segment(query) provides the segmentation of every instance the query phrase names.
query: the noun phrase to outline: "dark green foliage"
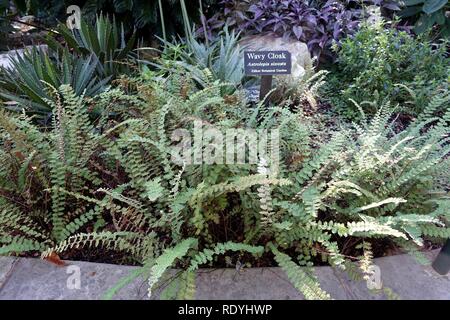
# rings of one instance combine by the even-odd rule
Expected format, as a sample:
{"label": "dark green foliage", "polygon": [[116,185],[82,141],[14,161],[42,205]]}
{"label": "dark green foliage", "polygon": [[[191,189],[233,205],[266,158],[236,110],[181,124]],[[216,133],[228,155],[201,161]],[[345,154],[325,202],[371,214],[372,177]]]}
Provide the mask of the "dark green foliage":
{"label": "dark green foliage", "polygon": [[0,51],[9,49],[8,48],[8,42],[10,33],[14,30],[14,29],[11,24],[11,20],[15,15],[15,13],[11,12],[10,7],[10,1],[8,0],[1,0],[0,3]]}
{"label": "dark green foliage", "polygon": [[419,34],[429,30],[435,25],[437,25],[441,38],[448,38],[450,35],[450,22],[446,13],[450,8],[450,4],[448,0],[402,0],[400,3],[404,9],[398,13],[400,17],[415,22],[414,31]]}
{"label": "dark green foliage", "polygon": [[[116,1],[108,0],[87,0],[83,6],[83,14],[88,18],[93,18],[98,12],[110,13],[115,14],[127,27],[131,26],[139,30],[139,35],[149,38],[148,30],[153,30],[153,33],[162,36],[161,20],[159,4],[159,0],[120,0]],[[163,7],[165,26],[168,36],[172,35],[183,34],[183,19],[179,0],[163,0],[161,2]],[[198,24],[200,23],[199,0],[186,1],[188,16]],[[208,5],[216,2],[216,0],[201,0],[205,9]]]}
{"label": "dark green foliage", "polygon": [[[146,69],[140,77],[125,77],[134,37],[126,45],[124,34],[116,24],[100,15],[94,28],[83,22],[82,30],[73,33],[63,26],[58,29],[68,46],[49,41],[51,52],[31,51],[15,62],[17,71],[3,70],[3,97],[29,107],[28,111],[47,116],[47,127],[38,126],[26,112],[18,113],[0,109],[0,255],[39,252],[43,258],[99,251],[119,253],[143,267],[123,279],[105,295],[109,298],[139,275],[148,278],[149,297],[161,290],[164,298],[195,298],[196,269],[203,267],[230,266],[238,270],[250,266],[279,265],[296,288],[308,299],[330,299],[329,295],[321,289],[311,267],[321,262],[346,271],[354,279],[369,280],[378,241],[402,248],[422,260],[420,249],[428,242],[449,238],[450,119],[448,86],[448,66],[443,47],[435,49],[431,45],[380,25],[365,27],[338,50],[340,60],[328,88],[330,99],[341,112],[360,121],[352,124],[336,121],[329,125],[318,109],[317,92],[324,83],[324,72],[306,76],[297,84],[287,87],[277,105],[266,105],[263,100],[250,108],[241,87],[226,82],[242,83],[242,71],[238,63],[242,48],[237,45],[238,35],[226,32],[216,42],[202,43],[194,37],[185,7],[181,5],[186,38],[177,43],[167,43],[157,71]],[[242,135],[245,129],[261,133],[267,131],[279,144],[279,159],[259,154],[254,163],[191,164],[173,159],[179,130],[195,138],[194,132],[198,124],[223,136],[231,130]],[[139,1],[95,1],[94,6],[114,5],[114,9],[138,19],[146,17],[133,14]],[[413,115],[408,123],[399,123],[394,116],[397,110]],[[232,151],[233,156],[249,156],[252,150],[241,145]],[[209,149],[207,145],[194,144],[187,154]],[[181,270],[174,279],[168,270],[173,267]],[[104,87],[109,79],[114,79],[114,86]],[[387,100],[400,105],[393,110]],[[386,295],[394,297],[394,293],[384,288]],[[94,122],[90,116],[94,110],[97,116]],[[270,145],[268,149],[277,152],[277,147]],[[177,0],[167,5],[180,5]]]}
{"label": "dark green foliage", "polygon": [[12,1],[18,10],[19,13],[23,15],[32,15],[36,17],[39,21],[45,25],[50,25],[55,24],[59,20],[64,22],[66,15],[66,8],[71,5],[75,5],[79,4],[79,1],[55,0],[15,0]]}
{"label": "dark green foliage", "polygon": [[449,60],[446,56],[446,45],[442,44],[437,47],[428,42],[425,35],[416,39],[404,32],[384,27],[383,25],[371,26],[365,25],[355,36],[345,39],[340,47],[336,49],[338,54],[338,62],[329,80],[327,94],[339,113],[343,114],[352,119],[359,117],[359,112],[350,99],[358,102],[367,114],[374,114],[378,105],[391,101],[392,106],[400,105],[399,111],[414,116],[418,115],[429,102],[431,97],[440,91],[448,89],[449,65]]}

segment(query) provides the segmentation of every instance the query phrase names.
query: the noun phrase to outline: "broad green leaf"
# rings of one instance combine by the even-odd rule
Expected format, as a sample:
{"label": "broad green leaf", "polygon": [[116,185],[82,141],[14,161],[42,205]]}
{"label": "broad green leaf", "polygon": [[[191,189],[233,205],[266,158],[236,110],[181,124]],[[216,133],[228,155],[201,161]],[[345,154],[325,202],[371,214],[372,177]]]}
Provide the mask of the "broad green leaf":
{"label": "broad green leaf", "polygon": [[420,34],[424,32],[432,27],[435,21],[433,16],[431,15],[422,14],[418,21],[416,23],[414,30],[417,34]]}
{"label": "broad green leaf", "polygon": [[398,13],[400,17],[408,17],[413,16],[421,12],[422,11],[422,7],[420,6],[410,6],[412,7],[408,7],[402,10]]}
{"label": "broad green leaf", "polygon": [[403,1],[402,1],[404,5],[409,7],[412,6],[419,4],[421,4],[425,2],[427,0],[405,0]]}
{"label": "broad green leaf", "polygon": [[423,6],[422,10],[426,13],[429,14],[431,14],[442,8],[447,4],[448,0],[427,0]]}

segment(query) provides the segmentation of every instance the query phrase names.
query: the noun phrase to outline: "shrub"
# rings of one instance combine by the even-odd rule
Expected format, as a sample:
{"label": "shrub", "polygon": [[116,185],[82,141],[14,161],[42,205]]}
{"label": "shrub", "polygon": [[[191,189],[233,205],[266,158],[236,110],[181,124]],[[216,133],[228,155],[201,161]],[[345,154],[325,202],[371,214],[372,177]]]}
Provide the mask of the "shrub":
{"label": "shrub", "polygon": [[[206,22],[208,35],[212,36],[215,29],[223,27],[225,23],[246,34],[274,33],[287,38],[292,38],[306,43],[312,55],[321,60],[328,60],[333,57],[331,50],[331,44],[356,31],[360,22],[367,18],[367,13],[358,1],[337,1],[333,0],[312,2],[296,0],[282,1],[265,0],[255,1],[249,0],[243,1],[221,0],[222,12],[218,13]],[[369,5],[376,5],[380,7],[399,10],[394,1],[364,1]],[[200,34],[205,33],[201,27],[198,32]]]}
{"label": "shrub", "polygon": [[446,55],[446,47],[445,43],[436,48],[423,36],[416,39],[404,32],[389,28],[384,28],[383,23],[373,26],[366,25],[352,37],[343,40],[340,47],[336,47],[338,58],[337,64],[330,79],[327,94],[338,111],[350,118],[356,118],[359,114],[354,104],[348,100],[352,99],[359,103],[366,102],[362,106],[367,113],[374,114],[376,110],[376,105],[382,104],[389,100],[393,105],[400,104],[400,111],[413,116],[419,114],[438,90],[448,90],[448,70],[449,61]]}
{"label": "shrub", "polygon": [[[13,2],[19,13],[23,15],[32,15],[36,17],[38,21],[48,26],[52,26],[56,25],[58,21],[63,21],[67,18],[66,9],[71,5],[79,5],[82,10],[82,16],[92,23],[94,23],[98,14],[102,13],[114,15],[123,23],[127,34],[137,30],[139,35],[148,39],[152,37],[156,34],[162,35],[162,23],[160,5],[161,3],[164,16],[165,29],[169,35],[175,35],[183,29],[183,20],[180,9],[180,0],[174,0],[167,1],[161,0],[78,0],[74,1],[60,0],[16,0],[12,1],[2,1],[8,3]],[[215,4],[216,0],[187,1],[187,11],[191,19],[200,23],[200,16],[199,9],[200,3],[206,12],[210,5]],[[153,34],[149,33],[148,30],[152,30]]]}

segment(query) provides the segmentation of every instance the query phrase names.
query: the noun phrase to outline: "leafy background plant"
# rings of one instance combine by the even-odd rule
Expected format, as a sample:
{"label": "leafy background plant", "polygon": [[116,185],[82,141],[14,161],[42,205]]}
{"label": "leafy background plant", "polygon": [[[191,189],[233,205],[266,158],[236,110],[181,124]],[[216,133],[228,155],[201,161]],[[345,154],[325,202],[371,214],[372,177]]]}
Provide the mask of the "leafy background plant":
{"label": "leafy background plant", "polygon": [[48,104],[53,107],[52,131],[43,132],[25,115],[10,117],[5,110],[1,110],[2,119],[0,124],[1,142],[0,160],[2,164],[0,195],[1,254],[16,252],[43,250],[66,238],[94,219],[99,223],[102,219],[100,210],[94,207],[90,208],[75,202],[70,203],[64,194],[59,192],[59,188],[79,192],[83,192],[87,185],[98,185],[99,181],[96,172],[89,169],[91,159],[95,156],[98,143],[89,120],[87,109],[83,104],[83,98],[77,97],[74,91],[67,84],[59,88],[64,98],[64,103],[54,87],[55,100],[48,100]]}
{"label": "leafy background plant", "polygon": [[[224,10],[207,21],[208,34],[213,37],[213,29],[222,28],[225,23],[249,34],[257,34],[265,32],[271,32],[287,38],[292,38],[306,43],[312,55],[318,58],[331,58],[330,50],[332,43],[356,31],[359,23],[369,16],[358,1],[324,1],[312,2],[295,0],[283,1],[274,1],[270,0],[254,1],[249,0],[245,1],[224,0],[220,2]],[[398,10],[399,8],[394,1],[365,1],[365,5],[375,5],[392,10]],[[199,35],[204,31],[200,27]]]}
{"label": "leafy background plant", "polygon": [[94,56],[90,56],[85,59],[73,56],[65,49],[60,57],[51,57],[41,49],[34,49],[24,53],[23,57],[12,60],[12,65],[14,69],[4,69],[1,77],[2,88],[0,94],[4,100],[18,102],[17,110],[24,108],[31,113],[39,116],[43,123],[49,122],[52,108],[49,103],[51,99],[51,94],[49,91],[49,85],[54,88],[58,88],[64,84],[68,84],[72,86],[76,94],[92,96],[103,90],[110,78],[99,79],[96,74],[97,65],[97,61]]}
{"label": "leafy background plant", "polygon": [[134,35],[126,42],[124,33],[115,21],[105,16],[100,15],[93,26],[83,20],[81,24],[82,28],[78,30],[70,30],[63,24],[59,25],[57,30],[64,40],[63,44],[54,40],[54,33],[46,39],[48,47],[35,48],[27,50],[16,58],[11,56],[12,68],[1,68],[0,81],[2,85],[0,95],[4,101],[14,101],[18,104],[15,109],[24,109],[30,114],[38,114],[43,125],[50,120],[52,109],[48,102],[51,96],[48,91],[49,85],[54,88],[59,88],[64,84],[71,85],[77,95],[93,96],[105,89],[110,82],[124,73],[129,75],[134,72],[132,62],[128,62],[132,59],[135,40]]}
{"label": "leafy background plant", "polygon": [[98,15],[93,25],[82,19],[80,23],[80,29],[71,30],[63,23],[59,24],[55,31],[63,37],[64,45],[54,39],[54,34],[50,35],[45,39],[47,44],[54,52],[62,52],[67,47],[73,54],[84,57],[92,55],[98,61],[97,68],[97,74],[103,78],[111,77],[115,78],[122,74],[130,74],[132,71],[130,67],[130,63],[126,64],[126,60],[133,54],[133,50],[136,44],[136,34],[131,34],[127,41],[125,34],[123,24],[119,25],[116,21],[115,17],[109,18],[108,16]]}
{"label": "leafy background plant", "polygon": [[439,32],[443,38],[447,38],[450,34],[450,23],[447,15],[450,8],[449,0],[406,0],[400,2],[403,8],[398,14],[402,17],[411,19],[415,21],[414,30],[416,33],[420,34],[426,31],[437,24],[440,28]]}
{"label": "leafy background plant", "polygon": [[187,36],[184,41],[174,42],[164,41],[164,50],[156,62],[146,61],[145,64],[154,66],[159,70],[163,72],[181,69],[189,72],[191,77],[202,87],[206,87],[211,80],[216,80],[229,83],[232,92],[234,87],[243,83],[244,77],[244,70],[242,62],[242,58],[245,47],[239,44],[239,35],[225,27],[222,33],[209,43],[200,42],[196,36]]}
{"label": "leafy background plant", "polygon": [[6,0],[2,0],[1,2],[0,0],[0,50],[6,50],[7,48],[7,43],[9,38],[9,34],[15,29],[11,26],[10,20],[14,15],[14,14],[10,9],[10,1]]}
{"label": "leafy background plant", "polygon": [[357,117],[359,113],[351,99],[359,103],[366,102],[362,106],[366,113],[375,114],[377,105],[390,101],[393,106],[400,104],[399,111],[411,116],[416,116],[420,113],[437,91],[448,89],[448,60],[446,52],[446,42],[434,45],[430,41],[426,34],[416,38],[404,32],[393,29],[385,29],[382,23],[377,26],[369,25],[364,26],[353,37],[343,40],[340,47],[336,47],[338,64],[329,80],[327,94],[338,111],[352,118]]}

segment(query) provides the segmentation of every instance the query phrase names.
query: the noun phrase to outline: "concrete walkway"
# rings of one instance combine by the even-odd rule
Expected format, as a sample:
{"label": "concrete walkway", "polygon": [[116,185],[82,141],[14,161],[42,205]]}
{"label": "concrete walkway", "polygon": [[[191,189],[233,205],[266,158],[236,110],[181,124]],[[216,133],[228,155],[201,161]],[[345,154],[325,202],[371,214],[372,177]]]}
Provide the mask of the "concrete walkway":
{"label": "concrete walkway", "polygon": [[[19,300],[24,299],[38,300],[43,299],[101,299],[106,291],[115,285],[118,280],[132,272],[136,267],[80,262],[67,262],[67,266],[60,267],[38,259],[0,257],[0,300],[11,299]],[[239,273],[234,269],[202,270],[197,275],[197,299],[205,300],[228,299],[236,300],[259,299],[277,300],[282,299],[303,299],[279,268],[256,268],[243,270]],[[450,300],[450,276],[439,276],[431,267],[420,265],[407,255],[394,256],[376,259],[375,264],[380,268],[383,285],[388,287],[403,299],[441,299]],[[342,273],[327,267],[319,267],[315,269],[324,290],[328,291],[334,299],[386,299],[384,295],[370,293],[365,282],[352,282]],[[147,281],[141,277],[121,290],[115,298],[128,300],[145,299],[147,292]],[[76,280],[78,270],[80,275],[79,289]],[[437,251],[428,253],[431,258],[436,255]]]}

